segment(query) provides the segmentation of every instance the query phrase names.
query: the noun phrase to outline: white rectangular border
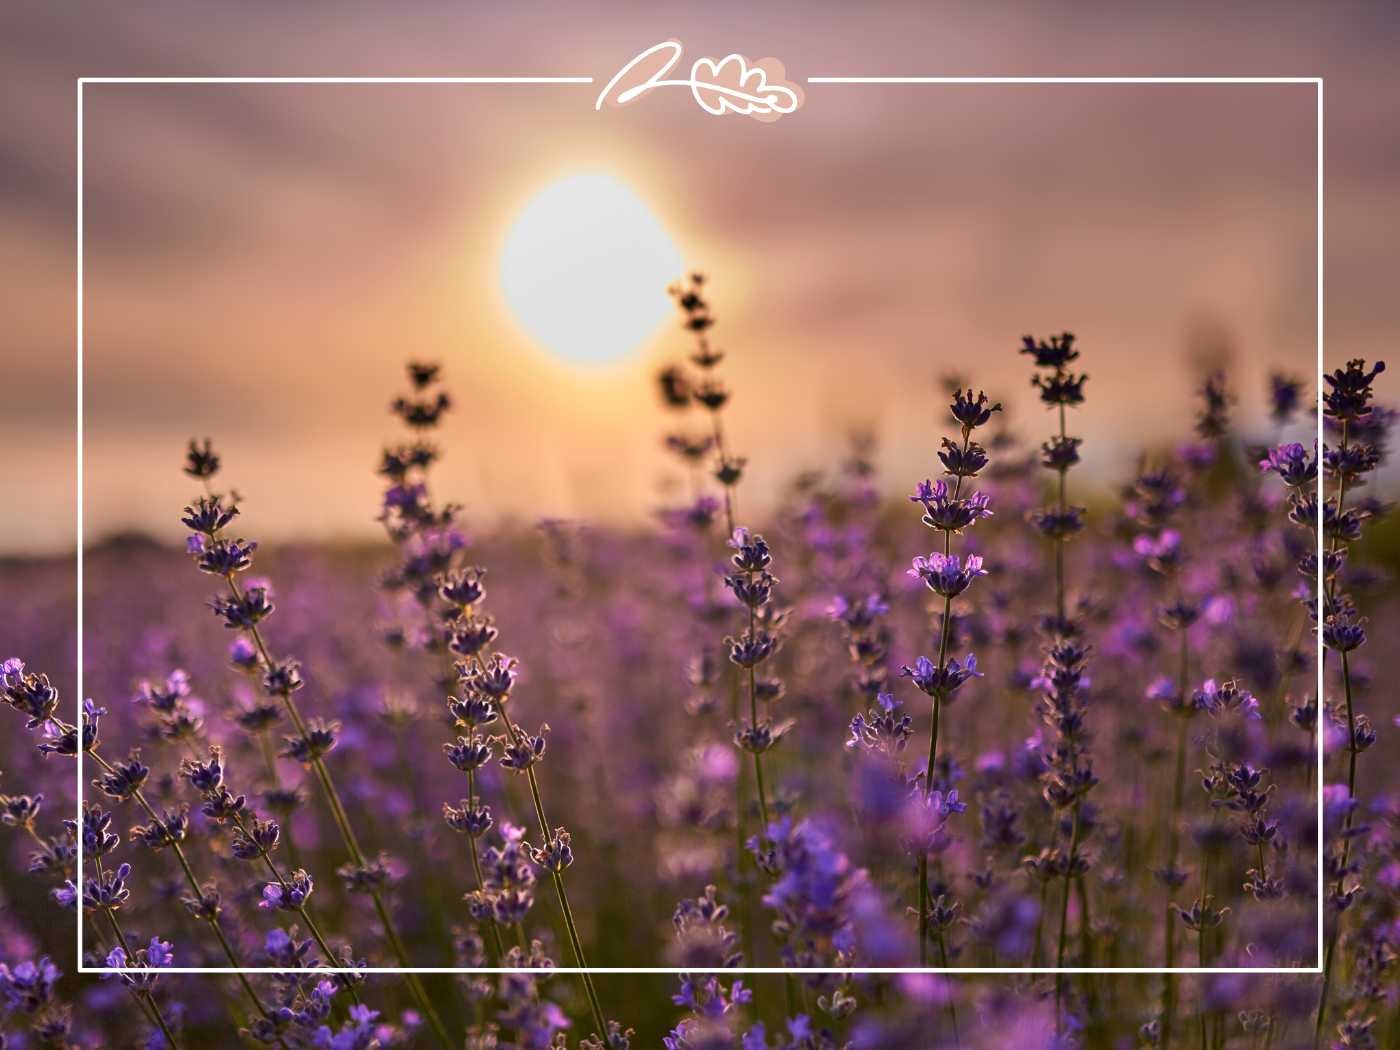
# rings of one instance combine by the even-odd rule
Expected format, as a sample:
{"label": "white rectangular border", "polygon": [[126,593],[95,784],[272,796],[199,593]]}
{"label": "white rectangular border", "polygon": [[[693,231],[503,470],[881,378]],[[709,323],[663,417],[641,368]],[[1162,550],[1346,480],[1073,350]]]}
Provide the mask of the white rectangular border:
{"label": "white rectangular border", "polygon": [[[83,344],[83,91],[86,84],[593,84],[593,77],[77,77],[77,441],[77,698],[76,725],[83,726]],[[733,973],[1253,973],[1322,974],[1326,885],[1323,874],[1326,845],[1323,840],[1324,712],[1322,623],[1323,567],[1322,529],[1317,529],[1317,966],[911,966],[825,967],[737,966]],[[1317,448],[1323,448],[1322,384],[1323,364],[1323,77],[806,77],[807,84],[1313,84],[1317,93]],[[528,967],[494,966],[471,967],[437,966],[303,967],[293,970],[270,966],[170,966],[160,973],[531,973]],[[587,973],[687,973],[681,966],[588,966]],[[120,974],[113,966],[83,966],[83,904],[77,903],[77,973]],[[83,749],[77,748],[77,823],[83,827]],[[77,835],[77,883],[83,885],[83,838]],[[1323,505],[1323,471],[1317,473],[1317,508]],[[585,973],[581,966],[555,966],[553,973]]]}

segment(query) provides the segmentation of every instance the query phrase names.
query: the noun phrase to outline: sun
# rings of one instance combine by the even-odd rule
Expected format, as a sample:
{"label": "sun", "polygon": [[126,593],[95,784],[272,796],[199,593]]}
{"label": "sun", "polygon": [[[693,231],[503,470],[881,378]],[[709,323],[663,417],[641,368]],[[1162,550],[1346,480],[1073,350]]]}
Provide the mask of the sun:
{"label": "sun", "polygon": [[522,326],[540,343],[566,361],[592,365],[609,363],[630,353],[652,336],[672,311],[665,287],[683,272],[683,259],[659,221],[639,196],[620,180],[606,174],[581,174],[550,184],[529,202],[510,229],[501,257],[501,283],[506,301]]}

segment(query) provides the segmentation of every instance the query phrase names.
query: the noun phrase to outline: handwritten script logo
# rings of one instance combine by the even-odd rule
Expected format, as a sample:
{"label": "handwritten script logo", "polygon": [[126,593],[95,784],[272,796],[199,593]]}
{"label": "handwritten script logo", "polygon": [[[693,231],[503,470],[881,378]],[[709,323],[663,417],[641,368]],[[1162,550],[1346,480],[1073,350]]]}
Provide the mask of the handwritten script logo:
{"label": "handwritten script logo", "polygon": [[692,62],[689,79],[667,79],[682,58],[682,44],[669,39],[644,50],[629,62],[609,81],[595,102],[595,110],[601,110],[604,104],[624,106],[659,87],[684,87],[689,89],[697,104],[708,113],[717,116],[734,113],[769,123],[797,110],[803,102],[802,89],[786,80],[783,64],[775,58],[766,58],[750,63],[743,55],[731,54],[717,60],[703,56]]}

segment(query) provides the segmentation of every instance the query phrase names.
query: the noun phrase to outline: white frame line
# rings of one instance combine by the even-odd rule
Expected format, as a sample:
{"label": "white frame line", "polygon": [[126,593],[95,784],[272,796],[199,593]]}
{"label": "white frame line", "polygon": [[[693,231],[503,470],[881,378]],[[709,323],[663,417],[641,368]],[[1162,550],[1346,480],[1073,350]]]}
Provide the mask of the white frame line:
{"label": "white frame line", "polygon": [[[84,349],[83,202],[83,87],[88,84],[593,84],[593,77],[77,77],[77,499],[77,723],[83,726],[83,556],[84,534],[83,501],[83,353]],[[1326,883],[1323,873],[1326,844],[1323,834],[1324,738],[1326,734],[1322,637],[1323,541],[1320,529],[1317,533],[1317,966],[914,966],[816,967],[738,966],[733,973],[945,973],[968,974],[1023,973],[1231,973],[1322,974]],[[1323,77],[936,77],[836,76],[806,78],[807,84],[1312,84],[1317,90],[1317,428],[1317,449],[1323,446],[1322,388],[1324,323],[1323,318],[1324,257],[1323,244]],[[473,967],[449,966],[286,967],[170,966],[161,973],[530,973],[528,967],[493,966]],[[555,973],[687,973],[681,966],[555,966]],[[113,966],[83,966],[83,903],[77,902],[77,973],[120,974]],[[83,750],[77,752],[77,821],[83,826]],[[83,886],[83,838],[77,836],[77,883]],[[1317,505],[1323,506],[1323,475],[1317,473]]]}

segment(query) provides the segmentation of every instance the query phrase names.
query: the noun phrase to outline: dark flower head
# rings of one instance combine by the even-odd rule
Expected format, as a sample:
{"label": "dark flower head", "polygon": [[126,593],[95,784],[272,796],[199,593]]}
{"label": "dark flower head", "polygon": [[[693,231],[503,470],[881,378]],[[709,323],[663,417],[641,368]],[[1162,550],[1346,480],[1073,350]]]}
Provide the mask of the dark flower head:
{"label": "dark flower head", "polygon": [[736,598],[745,606],[756,609],[767,604],[771,598],[773,587],[779,581],[765,570],[750,575],[737,573],[724,576],[723,581],[733,592]]}
{"label": "dark flower head", "polygon": [[979,555],[968,555],[963,565],[957,554],[944,555],[935,551],[926,557],[916,556],[912,562],[912,568],[907,571],[907,575],[922,580],[935,593],[948,598],[956,597],[966,590],[975,578],[987,575],[987,571],[982,568],[983,560]]}
{"label": "dark flower head", "polygon": [[287,696],[303,687],[305,683],[301,675],[299,662],[294,659],[286,659],[266,669],[263,678],[263,687],[268,694],[273,695]]}
{"label": "dark flower head", "polygon": [[485,663],[458,664],[457,669],[463,690],[480,692],[495,702],[498,706],[506,703],[519,675],[518,661],[498,651]]}
{"label": "dark flower head", "polygon": [[470,835],[474,838],[480,838],[491,828],[494,822],[491,811],[488,806],[474,804],[471,800],[463,799],[456,808],[444,803],[442,809],[444,820],[453,830]]}
{"label": "dark flower head", "polygon": [[913,733],[913,717],[905,712],[892,694],[883,692],[877,695],[875,705],[864,714],[857,714],[851,721],[849,726],[850,736],[845,745],[848,750],[860,749],[869,752],[877,752],[893,755],[903,751]]}
{"label": "dark flower head", "polygon": [[238,515],[239,511],[236,506],[224,504],[219,495],[200,496],[193,504],[185,506],[181,521],[184,525],[196,533],[212,537],[224,528]]}
{"label": "dark flower head", "polygon": [[993,413],[1002,410],[1001,402],[991,403],[985,392],[980,391],[975,395],[970,387],[966,392],[959,390],[955,391],[951,407],[951,413],[956,421],[962,426],[964,434],[968,434],[971,430],[988,423]]}
{"label": "dark flower head", "polygon": [[441,416],[451,407],[451,401],[446,393],[440,392],[434,397],[422,399],[400,397],[394,400],[391,405],[392,410],[411,428],[419,430],[435,427],[440,421]]}
{"label": "dark flower head", "polygon": [[197,568],[208,574],[229,578],[248,569],[252,563],[252,557],[258,543],[237,539],[210,539],[200,534],[192,534],[187,543],[187,551],[196,558]]}
{"label": "dark flower head", "polygon": [[450,651],[458,655],[471,657],[477,655],[494,642],[498,635],[498,631],[491,616],[453,620],[449,627],[447,646]]}
{"label": "dark flower head", "polygon": [[1355,359],[1348,362],[1344,369],[1338,369],[1323,377],[1328,389],[1323,393],[1324,415],[1340,421],[1352,421],[1362,419],[1370,414],[1373,394],[1371,385],[1377,375],[1385,370],[1385,362],[1376,362],[1368,372],[1364,359]]}
{"label": "dark flower head", "polygon": [[709,455],[714,447],[714,437],[705,433],[697,436],[674,433],[665,436],[665,447],[686,461],[693,464],[701,461]]}
{"label": "dark flower head", "polygon": [[462,699],[448,697],[448,706],[456,722],[469,727],[477,727],[489,724],[496,720],[497,712],[494,704],[489,698],[479,694],[474,694]]}
{"label": "dark flower head", "polygon": [[123,863],[115,869],[105,869],[96,877],[89,877],[84,881],[83,900],[84,908],[90,911],[116,911],[130,899],[130,892],[126,884],[131,872],[131,864]]}
{"label": "dark flower head", "polygon": [[227,629],[246,630],[255,626],[273,612],[275,608],[267,588],[262,586],[249,588],[239,596],[217,596],[211,600],[209,604],[215,615],[222,618]]}
{"label": "dark flower head", "polygon": [[1198,708],[1213,715],[1219,715],[1230,712],[1236,712],[1255,720],[1260,719],[1259,702],[1251,693],[1241,687],[1236,680],[1231,679],[1218,684],[1215,679],[1207,679],[1193,695],[1193,701]]}
{"label": "dark flower head", "polygon": [[1328,649],[1338,652],[1348,652],[1358,648],[1366,642],[1365,620],[1351,612],[1327,617],[1323,625],[1323,640]]}
{"label": "dark flower head", "polygon": [[191,439],[188,446],[184,471],[187,475],[205,480],[212,477],[219,471],[220,459],[213,449],[211,439],[204,438],[202,445]]}
{"label": "dark flower head", "polygon": [[230,846],[231,851],[236,858],[247,861],[255,861],[267,856],[276,850],[280,841],[280,825],[274,821],[255,817],[251,823],[235,827],[233,839]]}
{"label": "dark flower head", "polygon": [[1229,423],[1228,412],[1235,399],[1226,386],[1225,374],[1218,370],[1207,377],[1200,390],[1202,405],[1196,424],[1196,432],[1203,439],[1214,442],[1225,436],[1228,431]]}
{"label": "dark flower head", "polygon": [[222,895],[214,881],[207,881],[201,885],[198,893],[182,897],[181,902],[189,914],[198,919],[211,922],[219,916],[222,910]]}
{"label": "dark flower head", "polygon": [[189,805],[183,805],[176,810],[166,809],[162,815],[152,819],[149,824],[133,826],[130,833],[132,841],[139,841],[149,848],[155,850],[166,848],[184,841],[188,834],[189,822],[188,815]]}
{"label": "dark flower head", "polygon": [[940,479],[936,481],[926,480],[920,483],[909,501],[921,504],[924,508],[923,523],[931,528],[952,533],[959,533],[982,519],[992,516],[987,494],[979,492],[966,499],[954,498],[946,482]]}
{"label": "dark flower head", "polygon": [[[67,757],[77,756],[79,745],[79,729],[52,717],[44,726],[45,740],[36,746],[42,754],[55,754]],[[98,707],[90,698],[83,701],[82,747],[85,752],[93,749],[98,741],[100,717],[106,713],[106,709]]]}
{"label": "dark flower head", "polygon": [[207,817],[218,823],[240,820],[246,809],[246,795],[235,794],[226,787],[221,786],[206,793],[201,810]]}
{"label": "dark flower head", "polygon": [[676,366],[668,366],[660,371],[657,375],[658,388],[661,394],[663,403],[667,408],[680,409],[688,407],[691,401],[690,383],[683,369]]}
{"label": "dark flower head", "polygon": [[278,723],[282,717],[282,711],[279,703],[269,700],[254,700],[236,707],[233,714],[233,718],[239,726],[247,732],[256,734],[265,731]]}
{"label": "dark flower head", "polygon": [[26,728],[34,729],[51,720],[58,705],[59,694],[46,675],[25,672],[23,662],[16,658],[5,660],[0,676],[4,689],[4,698],[7,704],[27,718]]}
{"label": "dark flower head", "polygon": [[258,907],[267,910],[301,911],[314,888],[314,880],[304,869],[298,869],[285,878],[285,885],[281,882],[270,883],[264,886]]}
{"label": "dark flower head", "polygon": [[1023,338],[1020,353],[1032,355],[1036,367],[1061,370],[1079,357],[1079,353],[1074,347],[1075,337],[1073,333],[1066,332],[1051,336],[1046,340],[1038,340],[1028,335]]}
{"label": "dark flower head", "polygon": [[1134,538],[1133,549],[1152,571],[1165,575],[1172,575],[1180,566],[1182,559],[1181,534],[1175,529],[1168,528],[1155,535],[1149,532],[1141,534]]}
{"label": "dark flower head", "polygon": [[1299,488],[1310,486],[1316,481],[1318,465],[1315,450],[1311,455],[1304,445],[1295,442],[1283,444],[1268,450],[1264,459],[1259,461],[1260,471],[1277,473],[1281,480],[1290,487]]}
{"label": "dark flower head", "polygon": [[958,477],[975,477],[990,461],[985,449],[978,443],[969,441],[964,446],[945,437],[942,441],[942,449],[937,455],[943,464],[947,475]]}
{"label": "dark flower head", "polygon": [[306,765],[310,765],[336,747],[341,725],[339,721],[326,721],[322,719],[313,719],[307,725],[305,735],[297,737],[286,737],[282,755]]}
{"label": "dark flower head", "polygon": [[1213,896],[1207,895],[1194,901],[1190,909],[1186,909],[1173,905],[1175,910],[1185,925],[1193,931],[1201,931],[1214,928],[1220,925],[1231,909],[1227,907],[1223,908],[1215,908]]}
{"label": "dark flower head", "polygon": [[500,764],[505,768],[518,772],[525,772],[542,759],[547,747],[546,735],[549,731],[548,725],[542,725],[538,733],[532,735],[515,726],[513,739],[505,744]]}
{"label": "dark flower head", "polygon": [[775,724],[767,721],[756,724],[744,723],[737,730],[734,737],[735,743],[741,750],[757,755],[768,751],[775,747],[792,727],[793,722],[789,720]]}
{"label": "dark flower head", "polygon": [[363,864],[347,863],[340,866],[336,872],[348,892],[363,894],[377,894],[388,888],[393,881],[394,875],[391,861],[387,853],[381,852],[375,857],[366,859]]}
{"label": "dark flower head", "polygon": [[560,873],[572,864],[574,859],[569,832],[562,827],[557,827],[543,846],[537,848],[526,844],[527,849],[536,866],[555,874]]}
{"label": "dark flower head", "polygon": [[766,569],[771,563],[771,552],[762,535],[751,534],[747,529],[741,527],[736,529],[728,542],[729,547],[735,551],[731,561],[735,568],[742,572],[757,572]]}
{"label": "dark flower head", "polygon": [[257,670],[261,665],[261,657],[256,647],[246,638],[238,637],[229,645],[229,660],[233,667],[242,672],[249,673]]}
{"label": "dark flower head", "polygon": [[754,633],[746,632],[737,638],[726,638],[729,649],[729,659],[736,665],[747,668],[756,666],[764,661],[776,650],[776,639],[767,632],[761,630]]}
{"label": "dark flower head", "polygon": [[1073,506],[1064,508],[1050,507],[1030,512],[1027,516],[1031,524],[1046,538],[1059,541],[1071,538],[1083,529],[1086,508]]}
{"label": "dark flower head", "polygon": [[729,392],[725,386],[720,380],[712,378],[706,378],[697,385],[693,392],[693,398],[711,411],[716,412],[726,404],[730,396]]}
{"label": "dark flower head", "polygon": [[[85,803],[83,809],[81,833],[84,856],[99,857],[108,854],[120,845],[120,838],[112,829],[113,815],[95,804]],[[65,827],[71,834],[75,829],[75,820],[64,820]]]}
{"label": "dark flower head", "polygon": [[731,487],[737,485],[742,478],[747,461],[744,457],[736,457],[726,455],[720,459],[714,471],[714,477],[722,486]]}
{"label": "dark flower head", "polygon": [[304,797],[301,791],[295,787],[274,787],[263,791],[263,798],[267,808],[276,813],[287,815],[292,813],[301,806],[304,801]]}
{"label": "dark flower head", "polygon": [[829,614],[853,632],[868,629],[889,612],[889,604],[885,597],[878,593],[873,593],[863,598],[850,599],[841,594],[834,598],[829,608]]}
{"label": "dark flower head", "polygon": [[1172,630],[1185,630],[1195,624],[1201,615],[1201,608],[1199,604],[1188,599],[1182,598],[1162,608],[1159,614],[1160,623]]}
{"label": "dark flower head", "polygon": [[440,364],[436,362],[409,361],[406,366],[410,381],[415,389],[421,390],[437,380],[440,370]]}
{"label": "dark flower head", "polygon": [[130,959],[122,946],[115,946],[107,955],[105,961],[108,967],[122,970],[121,979],[128,986],[148,993],[157,983],[158,975],[155,971],[173,965],[174,959],[171,943],[152,938],[147,948],[137,948]]}
{"label": "dark flower head", "polygon": [[1280,426],[1290,423],[1298,409],[1302,397],[1303,383],[1299,378],[1276,372],[1270,375],[1270,414],[1273,421]]}
{"label": "dark flower head", "polygon": [[463,609],[473,606],[482,600],[486,594],[482,579],[486,572],[484,568],[472,566],[446,573],[438,579],[438,594],[445,602]]}
{"label": "dark flower head", "polygon": [[163,681],[144,680],[139,683],[133,702],[150,707],[157,712],[168,713],[174,711],[180,702],[190,696],[191,688],[188,674],[179,668],[169,673]]}
{"label": "dark flower head", "polygon": [[210,745],[208,760],[186,759],[181,764],[180,771],[197,791],[203,794],[217,790],[223,785],[224,768],[222,747],[215,745]]}
{"label": "dark flower head", "polygon": [[33,796],[27,795],[12,796],[0,795],[0,823],[13,827],[32,828],[40,810],[44,797],[41,793]]}
{"label": "dark flower head", "polygon": [[0,961],[0,998],[5,1004],[6,1012],[13,1011],[32,1016],[38,1014],[53,1002],[55,989],[62,975],[48,957],[44,956],[37,961],[22,961],[12,966]]}
{"label": "dark flower head", "polygon": [[110,797],[119,800],[129,799],[143,786],[150,774],[150,769],[141,762],[139,749],[132,749],[126,760],[110,765],[93,784]]}
{"label": "dark flower head", "polygon": [[470,739],[458,736],[454,743],[443,744],[443,750],[451,764],[461,772],[472,772],[484,766],[491,760],[493,752],[487,741],[479,739]]}
{"label": "dark flower head", "polygon": [[1354,441],[1344,447],[1325,449],[1323,453],[1323,465],[1329,476],[1355,479],[1374,470],[1379,466],[1381,459],[1380,451],[1373,445]]}
{"label": "dark flower head", "polygon": [[1076,437],[1063,437],[1056,435],[1041,445],[1041,464],[1044,468],[1064,473],[1080,461],[1079,448],[1083,440]]}
{"label": "dark flower head", "polygon": [[930,696],[939,695],[946,700],[969,679],[984,676],[978,671],[975,655],[969,654],[963,663],[956,658],[948,659],[945,666],[940,668],[927,658],[920,655],[913,667],[905,666],[901,668],[901,676],[910,678],[916,687]]}
{"label": "dark flower head", "polygon": [[1032,379],[1032,384],[1040,390],[1040,398],[1045,404],[1071,406],[1081,404],[1084,400],[1083,385],[1087,379],[1087,375],[1057,372],[1047,376],[1037,374]]}

